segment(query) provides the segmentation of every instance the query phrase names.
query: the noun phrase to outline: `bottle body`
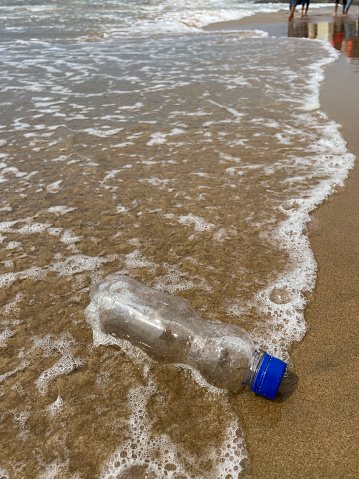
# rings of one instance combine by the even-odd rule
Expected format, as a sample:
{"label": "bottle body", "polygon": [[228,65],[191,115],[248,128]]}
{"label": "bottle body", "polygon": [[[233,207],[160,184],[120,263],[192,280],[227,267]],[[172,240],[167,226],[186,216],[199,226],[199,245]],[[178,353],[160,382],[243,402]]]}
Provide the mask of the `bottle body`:
{"label": "bottle body", "polygon": [[209,383],[219,388],[237,391],[245,385],[253,388],[257,375],[266,353],[257,350],[250,336],[241,328],[233,324],[221,323],[212,323],[204,320],[195,312],[187,301],[148,287],[131,278],[117,274],[106,276],[104,282],[93,289],[91,293],[92,309],[96,311],[98,321],[103,332],[128,341],[139,347],[158,361],[185,364],[197,369]]}

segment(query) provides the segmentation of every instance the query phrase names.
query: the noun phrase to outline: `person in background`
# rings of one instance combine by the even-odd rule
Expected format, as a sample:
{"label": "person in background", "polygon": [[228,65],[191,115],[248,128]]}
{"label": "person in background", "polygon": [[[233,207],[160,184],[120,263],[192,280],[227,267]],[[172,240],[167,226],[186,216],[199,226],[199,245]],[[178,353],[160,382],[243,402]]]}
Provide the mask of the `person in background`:
{"label": "person in background", "polygon": [[[347,0],[342,0],[343,8],[343,14],[345,14],[345,9],[347,2]],[[335,9],[335,16],[337,13],[339,2],[339,0],[336,0]]]}
{"label": "person in background", "polygon": [[348,14],[349,9],[352,3],[352,0],[349,0],[346,7],[345,12],[345,14]]}
{"label": "person in background", "polygon": [[302,9],[301,14],[302,18],[303,16],[307,16],[308,8],[309,8],[310,0],[302,0]]}
{"label": "person in background", "polygon": [[296,6],[302,3],[302,0],[290,0],[290,13],[288,19],[289,21],[293,20],[294,16],[294,14]]}

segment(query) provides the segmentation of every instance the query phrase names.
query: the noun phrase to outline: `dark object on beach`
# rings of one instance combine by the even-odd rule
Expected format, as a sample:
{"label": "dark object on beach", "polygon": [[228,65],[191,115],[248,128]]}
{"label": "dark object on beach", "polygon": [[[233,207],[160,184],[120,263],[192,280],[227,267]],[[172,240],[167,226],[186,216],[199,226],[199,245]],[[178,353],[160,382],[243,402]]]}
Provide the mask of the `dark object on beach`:
{"label": "dark object on beach", "polygon": [[296,6],[300,5],[302,4],[302,0],[290,0],[289,4],[290,6],[290,11],[288,19],[289,21],[293,20],[294,16],[294,14]]}
{"label": "dark object on beach", "polygon": [[[342,0],[343,10],[343,14],[345,14],[346,10],[346,8],[347,0]],[[339,0],[336,0],[335,9],[335,14],[337,14],[338,7],[339,3]]]}
{"label": "dark object on beach", "polygon": [[91,302],[85,312],[88,320],[93,327],[117,338],[128,340],[154,358],[162,362],[185,364],[199,371],[205,380],[216,387],[236,392],[248,385],[252,391],[270,399],[274,399],[286,369],[285,363],[263,351],[257,349],[248,333],[234,324],[222,323],[213,323],[203,320],[184,299],[172,296],[144,285],[130,278],[117,274],[106,276],[104,283],[98,284],[91,293]]}
{"label": "dark object on beach", "polygon": [[302,9],[301,14],[302,18],[303,16],[307,16],[308,11],[310,3],[310,0],[302,0]]}

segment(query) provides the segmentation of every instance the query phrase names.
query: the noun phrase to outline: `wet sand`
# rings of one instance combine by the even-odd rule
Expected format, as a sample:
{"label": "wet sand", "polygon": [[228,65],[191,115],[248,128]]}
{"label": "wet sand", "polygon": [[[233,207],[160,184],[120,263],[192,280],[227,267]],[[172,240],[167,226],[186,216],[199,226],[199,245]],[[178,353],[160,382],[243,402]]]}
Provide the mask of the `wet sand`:
{"label": "wet sand", "polygon": [[[298,379],[298,384],[293,394],[283,402],[270,403],[258,397],[255,401],[244,399],[240,415],[245,429],[250,458],[250,477],[257,479],[262,478],[359,478],[359,419],[357,413],[359,386],[358,371],[359,301],[359,217],[357,213],[359,205],[359,170],[357,164],[344,186],[313,213],[309,229],[311,243],[318,266],[317,285],[309,300],[305,315],[309,330],[304,339],[292,347],[291,354]],[[342,133],[351,152],[357,155],[359,148],[359,99],[358,95],[359,65],[349,63],[343,53],[339,60],[325,69],[325,80],[321,89],[321,107],[329,117],[342,125]],[[236,23],[238,27],[265,29],[276,35],[284,35],[288,28],[287,11],[272,15],[252,17]],[[332,8],[319,11],[311,10],[307,19],[301,19],[297,11],[295,22],[331,22],[338,18],[331,15]],[[351,16],[357,18],[358,6],[352,6]],[[232,22],[227,28],[233,28],[236,22]]]}
{"label": "wet sand", "polygon": [[[156,145],[144,148],[156,130],[152,124],[145,124],[142,139],[128,145],[123,155],[112,155],[113,137],[88,139],[83,130],[69,134],[58,130],[56,140],[39,154],[23,139],[17,165],[20,169],[25,156],[28,171],[39,170],[39,160],[47,164],[42,171],[41,189],[30,184],[26,203],[20,193],[8,188],[12,209],[10,219],[25,222],[24,215],[62,232],[71,231],[74,235],[65,241],[41,230],[39,240],[28,234],[13,254],[16,276],[2,292],[3,311],[12,310],[10,318],[20,322],[0,361],[1,371],[10,372],[2,399],[0,466],[10,470],[9,477],[49,477],[53,467],[58,467],[57,477],[99,477],[99,472],[114,451],[138,437],[130,430],[129,420],[138,413],[128,406],[128,394],[137,384],[140,398],[145,380],[137,364],[113,347],[93,347],[92,331],[84,320],[83,311],[88,303],[88,288],[106,274],[125,267],[138,279],[145,283],[173,274],[178,284],[177,270],[165,268],[166,262],[175,265],[181,257],[189,277],[202,287],[202,292],[191,296],[191,291],[184,292],[196,310],[207,306],[207,319],[222,319],[222,298],[239,299],[233,280],[227,277],[235,254],[238,264],[239,237],[228,246],[203,247],[203,235],[189,242],[183,226],[169,228],[167,219],[156,214],[157,208],[175,208],[162,189],[154,190],[147,181],[149,174],[171,184],[177,179],[182,202],[198,185],[188,173],[191,163],[181,163],[181,155],[196,156],[197,150],[180,150],[177,157],[168,152],[182,166],[179,171],[170,163],[159,162],[149,166],[137,161],[130,170],[126,167],[129,156],[143,150],[144,159],[156,158]],[[306,314],[309,330],[304,340],[293,347],[291,352],[299,381],[294,393],[272,402],[249,393],[235,396],[215,396],[205,388],[198,387],[188,372],[156,364],[150,372],[161,393],[140,400],[154,426],[151,438],[167,433],[172,442],[190,451],[189,466],[203,473],[211,468],[211,460],[202,459],[208,445],[216,450],[229,442],[224,429],[233,415],[245,429],[250,459],[244,478],[357,478],[358,422],[356,412],[358,382],[355,369],[356,349],[357,254],[357,215],[359,172],[355,170],[342,191],[332,197],[315,212],[310,228],[313,247],[319,266],[317,289],[310,299]],[[327,68],[321,101],[329,116],[344,125],[343,133],[352,152],[358,152],[356,88],[358,76],[344,58]],[[207,198],[207,205],[227,205],[229,196],[219,180],[226,163],[212,165],[207,158],[217,158],[217,152],[207,147],[208,155],[198,154],[197,171],[213,170],[206,184],[213,187]],[[262,28],[279,35],[288,35],[287,11],[274,15],[252,17],[236,24],[236,28]],[[260,277],[251,280],[260,288],[259,281],[271,255],[260,244],[250,259]],[[121,168],[122,190],[114,200],[116,178],[110,176],[97,197],[93,194],[110,171]],[[134,465],[118,477],[145,478],[145,466]],[[209,302],[200,280],[203,269],[208,283],[216,286]],[[332,21],[331,13],[322,11],[301,22]],[[240,222],[238,208],[232,207],[222,218],[227,223]],[[77,211],[73,216],[49,211],[55,205],[64,205]],[[159,239],[143,247],[144,256],[136,256],[136,251],[148,236]],[[185,203],[189,211],[204,215],[202,204]],[[55,362],[65,366],[64,374],[50,375]],[[209,209],[206,217],[209,225],[217,221],[215,210]],[[138,122],[127,127],[126,135],[138,135]],[[129,212],[118,227],[118,207]],[[154,259],[156,267],[145,269],[144,257]],[[101,108],[102,96],[95,96],[94,110]],[[17,229],[6,234],[15,242],[19,234]],[[64,173],[62,164],[53,158],[67,158]],[[207,266],[214,258],[216,269],[208,271]],[[32,275],[22,277],[35,264]],[[35,147],[44,147],[40,136]],[[86,266],[90,258],[94,258],[94,266]],[[64,185],[56,188],[60,177]],[[184,98],[192,98],[190,89]],[[167,244],[176,245],[168,252]]]}

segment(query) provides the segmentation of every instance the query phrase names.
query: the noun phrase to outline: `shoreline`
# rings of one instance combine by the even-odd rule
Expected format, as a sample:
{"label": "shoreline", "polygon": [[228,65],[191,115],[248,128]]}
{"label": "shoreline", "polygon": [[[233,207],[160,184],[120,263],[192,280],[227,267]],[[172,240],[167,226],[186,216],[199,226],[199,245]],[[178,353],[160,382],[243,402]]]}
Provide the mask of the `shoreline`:
{"label": "shoreline", "polygon": [[[290,351],[298,381],[297,389],[286,401],[270,403],[264,400],[245,397],[238,412],[244,428],[250,463],[249,470],[244,473],[253,479],[297,477],[334,479],[359,477],[359,462],[357,456],[359,445],[359,421],[355,415],[359,385],[355,366],[357,362],[357,337],[359,333],[359,273],[359,220],[355,212],[359,206],[359,170],[357,160],[343,187],[326,200],[311,214],[312,220],[308,227],[310,242],[318,266],[316,287],[309,300],[305,313],[308,330],[302,341],[293,345]],[[347,143],[348,150],[356,156],[359,149],[359,100],[356,93],[359,69],[348,63],[343,53],[339,59],[332,64],[325,67],[325,78],[320,91],[320,106],[330,119],[342,125],[341,133]],[[260,14],[237,21],[210,25],[206,30],[261,29],[275,36],[288,36],[288,26],[323,22],[334,23],[334,19],[356,18],[357,6],[353,5],[349,16],[333,15],[333,7],[324,7],[318,10],[309,10],[308,17],[302,18],[297,8],[294,22],[287,23],[288,13],[283,11],[272,14]]]}

